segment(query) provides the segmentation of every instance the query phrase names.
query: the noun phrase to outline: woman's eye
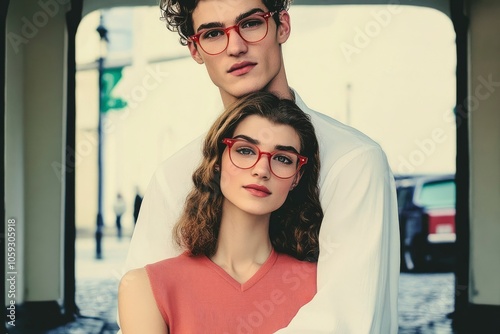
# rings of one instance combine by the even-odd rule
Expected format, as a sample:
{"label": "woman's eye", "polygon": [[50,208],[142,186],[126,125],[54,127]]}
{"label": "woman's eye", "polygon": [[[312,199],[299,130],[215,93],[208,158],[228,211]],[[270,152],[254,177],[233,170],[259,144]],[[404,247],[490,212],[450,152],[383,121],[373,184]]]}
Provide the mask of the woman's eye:
{"label": "woman's eye", "polygon": [[236,151],[240,154],[244,155],[248,155],[255,154],[253,149],[246,147],[240,147],[242,148],[238,148]]}
{"label": "woman's eye", "polygon": [[292,159],[289,158],[289,157],[282,155],[275,155],[273,159],[281,163],[286,164],[292,164]]}

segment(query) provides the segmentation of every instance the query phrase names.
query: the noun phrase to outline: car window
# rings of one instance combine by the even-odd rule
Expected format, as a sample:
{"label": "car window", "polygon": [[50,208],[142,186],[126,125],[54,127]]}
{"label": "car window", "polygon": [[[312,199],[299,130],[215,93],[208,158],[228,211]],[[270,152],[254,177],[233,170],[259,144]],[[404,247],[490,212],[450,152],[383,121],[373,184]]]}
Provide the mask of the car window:
{"label": "car window", "polygon": [[432,207],[436,208],[447,207],[455,207],[455,182],[452,180],[445,180],[447,181],[430,182],[423,185],[420,193],[418,199],[419,204],[425,207]]}

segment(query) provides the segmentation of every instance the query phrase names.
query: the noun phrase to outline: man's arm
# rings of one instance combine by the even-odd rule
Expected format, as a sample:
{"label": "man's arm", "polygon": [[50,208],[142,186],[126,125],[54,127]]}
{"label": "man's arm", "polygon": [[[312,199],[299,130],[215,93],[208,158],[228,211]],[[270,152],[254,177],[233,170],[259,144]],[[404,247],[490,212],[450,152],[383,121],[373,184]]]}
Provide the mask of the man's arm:
{"label": "man's arm", "polygon": [[281,334],[302,333],[318,333],[381,334],[398,333],[397,304],[399,269],[399,229],[394,181],[384,153],[377,147],[360,148],[340,159],[328,171],[321,187],[321,200],[324,212],[324,218],[320,233],[320,258],[318,264],[318,291],[313,300],[301,308],[288,327],[277,332]]}

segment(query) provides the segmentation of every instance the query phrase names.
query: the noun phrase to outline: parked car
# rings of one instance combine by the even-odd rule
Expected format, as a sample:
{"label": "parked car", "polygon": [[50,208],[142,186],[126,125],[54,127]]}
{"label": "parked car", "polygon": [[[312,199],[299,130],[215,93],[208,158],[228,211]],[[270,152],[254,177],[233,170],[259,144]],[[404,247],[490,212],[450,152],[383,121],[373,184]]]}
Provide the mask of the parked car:
{"label": "parked car", "polygon": [[400,176],[396,178],[401,244],[401,270],[406,271],[420,271],[428,269],[431,264],[446,263],[454,263],[454,247],[456,238],[455,229],[455,182],[453,173],[445,175],[436,175]]}

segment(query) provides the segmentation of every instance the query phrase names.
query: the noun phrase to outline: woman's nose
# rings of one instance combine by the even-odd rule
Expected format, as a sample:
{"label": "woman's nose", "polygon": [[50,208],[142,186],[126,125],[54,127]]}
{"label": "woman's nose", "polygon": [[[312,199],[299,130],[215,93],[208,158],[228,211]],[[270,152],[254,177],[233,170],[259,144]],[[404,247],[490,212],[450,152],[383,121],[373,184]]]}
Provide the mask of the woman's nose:
{"label": "woman's nose", "polygon": [[269,161],[269,157],[265,154],[261,154],[260,158],[259,159],[252,169],[252,173],[253,175],[268,179],[270,177],[271,173]]}

